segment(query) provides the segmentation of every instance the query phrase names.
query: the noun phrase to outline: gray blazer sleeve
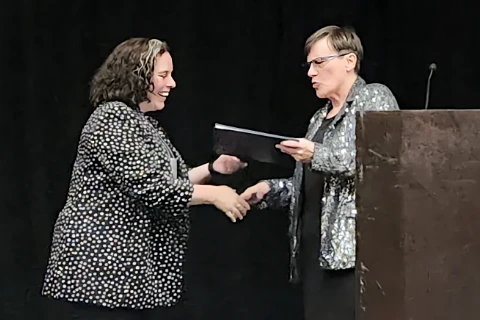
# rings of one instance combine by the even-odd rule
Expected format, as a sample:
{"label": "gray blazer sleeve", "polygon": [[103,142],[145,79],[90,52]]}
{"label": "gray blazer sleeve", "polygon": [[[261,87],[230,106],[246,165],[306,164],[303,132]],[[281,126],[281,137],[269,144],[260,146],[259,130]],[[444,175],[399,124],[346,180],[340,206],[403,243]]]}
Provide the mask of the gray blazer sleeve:
{"label": "gray blazer sleeve", "polygon": [[258,206],[259,209],[279,209],[288,207],[289,205],[294,191],[293,180],[292,178],[285,178],[283,179],[277,179],[263,180],[269,185],[270,191],[266,195],[264,199]]}

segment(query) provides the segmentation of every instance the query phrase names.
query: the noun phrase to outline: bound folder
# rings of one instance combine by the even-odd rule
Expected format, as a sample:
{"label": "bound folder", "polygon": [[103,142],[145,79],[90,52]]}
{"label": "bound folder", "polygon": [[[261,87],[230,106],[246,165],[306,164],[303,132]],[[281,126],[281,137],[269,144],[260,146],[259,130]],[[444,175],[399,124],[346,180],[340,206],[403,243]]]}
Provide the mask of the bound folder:
{"label": "bound folder", "polygon": [[298,138],[284,136],[246,129],[229,126],[217,123],[214,127],[214,131],[213,135],[214,141],[214,152],[219,155],[224,154],[235,156],[245,161],[255,161],[291,167],[294,163],[294,159],[290,156],[282,152],[274,146],[285,140],[293,140],[298,141]]}

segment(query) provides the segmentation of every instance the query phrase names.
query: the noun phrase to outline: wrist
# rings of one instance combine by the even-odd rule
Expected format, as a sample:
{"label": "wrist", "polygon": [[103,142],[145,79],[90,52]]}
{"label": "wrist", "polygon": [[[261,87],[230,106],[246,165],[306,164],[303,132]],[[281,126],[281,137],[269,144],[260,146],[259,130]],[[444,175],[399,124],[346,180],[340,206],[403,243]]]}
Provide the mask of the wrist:
{"label": "wrist", "polygon": [[223,175],[223,174],[219,172],[216,169],[215,171],[214,165],[214,161],[208,163],[208,170],[210,174],[210,175],[214,176],[212,175]]}
{"label": "wrist", "polygon": [[216,202],[216,194],[215,190],[216,186],[214,186],[208,185],[206,189],[205,198],[205,204],[212,205]]}
{"label": "wrist", "polygon": [[194,185],[194,192],[196,195],[196,199],[195,204],[209,205],[213,205],[217,200],[216,191],[217,186],[207,185]]}
{"label": "wrist", "polygon": [[267,194],[270,190],[270,186],[268,182],[266,181],[261,181],[260,183],[259,181],[259,186],[261,190],[262,193]]}
{"label": "wrist", "polygon": [[211,205],[215,205],[218,203],[219,199],[219,194],[221,193],[221,189],[225,187],[224,186],[210,185],[208,186],[207,195],[207,204]]}

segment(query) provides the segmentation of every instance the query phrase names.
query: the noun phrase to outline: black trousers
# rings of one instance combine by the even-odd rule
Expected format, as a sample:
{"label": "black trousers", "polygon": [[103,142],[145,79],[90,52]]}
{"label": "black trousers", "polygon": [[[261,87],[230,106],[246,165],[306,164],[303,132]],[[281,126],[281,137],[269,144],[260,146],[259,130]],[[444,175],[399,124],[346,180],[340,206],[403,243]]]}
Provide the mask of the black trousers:
{"label": "black trousers", "polygon": [[47,316],[45,319],[68,320],[155,320],[190,320],[184,303],[179,303],[178,305],[171,307],[159,307],[155,309],[151,309],[139,310],[123,308],[117,308],[111,309],[109,308],[81,303],[74,303],[66,301],[46,298]]}
{"label": "black trousers", "polygon": [[[356,281],[355,269],[337,270],[326,270],[321,268],[318,258],[320,248],[319,244],[320,240],[317,222],[304,227],[304,233],[302,239],[300,258],[305,320],[355,320]],[[314,219],[318,219],[318,214]]]}
{"label": "black trousers", "polygon": [[317,266],[317,270],[309,269],[303,278],[303,295],[305,320],[355,320],[355,274],[354,269],[342,270],[335,271],[323,270]]}

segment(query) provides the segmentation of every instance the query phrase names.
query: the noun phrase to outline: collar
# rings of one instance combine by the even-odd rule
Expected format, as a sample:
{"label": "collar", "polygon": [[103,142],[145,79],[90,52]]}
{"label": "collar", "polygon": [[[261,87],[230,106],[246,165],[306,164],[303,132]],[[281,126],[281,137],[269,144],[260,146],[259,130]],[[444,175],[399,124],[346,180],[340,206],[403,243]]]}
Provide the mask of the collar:
{"label": "collar", "polygon": [[[346,101],[340,110],[334,118],[331,125],[334,126],[338,121],[344,114],[346,105],[348,105],[352,103],[355,99],[355,98],[360,91],[366,84],[365,80],[359,76],[358,75],[350,90],[347,96]],[[329,100],[326,105],[324,112],[323,118],[325,117],[332,108],[333,107],[331,101]]]}
{"label": "collar", "polygon": [[352,102],[355,98],[355,96],[359,93],[360,89],[366,85],[366,83],[364,79],[359,76],[357,76],[357,77],[349,92],[348,96],[347,94],[346,102]]}
{"label": "collar", "polygon": [[148,112],[147,113],[143,113],[140,111],[147,120],[156,128],[160,127],[159,126],[159,124],[158,120],[153,117],[152,113]]}

